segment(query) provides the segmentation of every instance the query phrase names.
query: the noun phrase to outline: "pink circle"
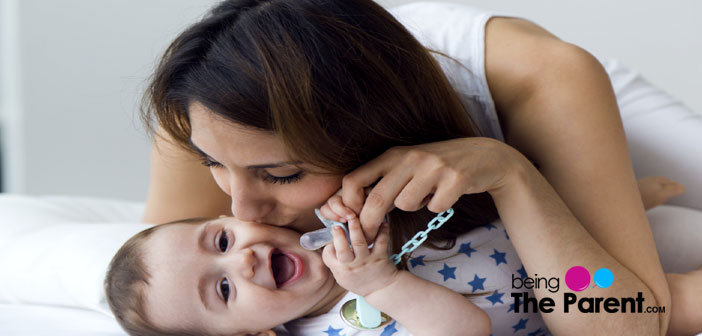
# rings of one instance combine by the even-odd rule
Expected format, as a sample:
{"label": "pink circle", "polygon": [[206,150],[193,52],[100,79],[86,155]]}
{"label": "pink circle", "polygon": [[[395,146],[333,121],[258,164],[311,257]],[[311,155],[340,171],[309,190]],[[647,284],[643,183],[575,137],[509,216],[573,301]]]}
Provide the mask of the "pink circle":
{"label": "pink circle", "polygon": [[590,275],[588,270],[581,266],[573,266],[566,272],[565,279],[566,285],[572,290],[577,292],[582,291],[588,287],[590,282]]}

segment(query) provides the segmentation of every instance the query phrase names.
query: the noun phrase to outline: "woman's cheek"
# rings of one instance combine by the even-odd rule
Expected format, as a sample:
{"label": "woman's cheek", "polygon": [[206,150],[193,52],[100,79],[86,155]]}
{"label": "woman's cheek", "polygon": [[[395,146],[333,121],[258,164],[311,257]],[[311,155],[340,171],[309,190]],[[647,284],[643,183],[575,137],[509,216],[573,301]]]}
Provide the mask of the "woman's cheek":
{"label": "woman's cheek", "polygon": [[222,169],[220,169],[210,168],[210,171],[216,183],[221,190],[228,195],[231,196],[230,186],[228,173]]}
{"label": "woman's cheek", "polygon": [[344,176],[310,176],[308,181],[297,190],[297,192],[290,194],[291,198],[289,200],[292,207],[299,209],[313,209],[321,206],[341,187],[342,177]]}

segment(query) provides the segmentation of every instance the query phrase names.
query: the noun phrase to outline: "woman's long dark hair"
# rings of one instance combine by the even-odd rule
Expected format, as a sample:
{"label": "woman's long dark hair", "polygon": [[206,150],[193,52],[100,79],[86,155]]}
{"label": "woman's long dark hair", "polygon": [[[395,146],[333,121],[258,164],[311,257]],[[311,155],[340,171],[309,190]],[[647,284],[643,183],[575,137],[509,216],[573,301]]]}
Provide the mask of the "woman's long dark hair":
{"label": "woman's long dark hair", "polygon": [[[229,0],[221,3],[199,22],[191,26],[173,41],[164,54],[145,96],[143,116],[147,125],[157,124],[182,146],[189,148],[190,127],[188,109],[190,103],[199,102],[226,121],[280,135],[293,159],[312,164],[334,174],[348,173],[394,146],[416,145],[450,139],[480,135],[440,67],[430,53],[390,14],[371,0]],[[430,236],[429,243],[448,242],[441,247],[452,247],[456,236],[498,218],[490,195],[483,193],[463,196],[454,207],[455,219]],[[395,249],[416,231],[426,228],[426,222],[435,215],[425,209],[412,213],[395,210],[389,215]]]}

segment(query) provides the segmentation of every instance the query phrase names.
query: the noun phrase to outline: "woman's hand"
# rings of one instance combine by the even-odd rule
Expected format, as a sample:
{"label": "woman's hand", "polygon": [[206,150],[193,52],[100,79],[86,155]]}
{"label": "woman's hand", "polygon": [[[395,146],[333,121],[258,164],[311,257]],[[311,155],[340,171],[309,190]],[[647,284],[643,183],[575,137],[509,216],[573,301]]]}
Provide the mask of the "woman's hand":
{"label": "woman's hand", "polygon": [[389,226],[386,222],[382,225],[372,248],[368,248],[368,243],[364,237],[358,218],[349,220],[348,228],[350,235],[350,247],[343,230],[339,227],[333,227],[333,244],[327,245],[323,251],[323,260],[332,272],[339,285],[352,292],[364,296],[369,295],[392,284],[399,272],[389,260],[387,253],[389,238]]}
{"label": "woman's hand", "polygon": [[[369,240],[374,237],[385,215],[395,207],[405,211],[416,211],[425,206],[432,212],[440,213],[448,209],[463,195],[499,189],[505,183],[505,177],[513,172],[519,165],[530,164],[528,160],[513,148],[499,141],[489,138],[471,137],[413,146],[393,147],[378,157],[345,176],[343,180],[340,200],[334,200],[334,195],[327,205],[333,205],[340,201],[356,213],[360,214],[360,220],[365,236]],[[352,215],[347,212],[337,211],[338,218]],[[366,188],[373,186],[368,194]]]}

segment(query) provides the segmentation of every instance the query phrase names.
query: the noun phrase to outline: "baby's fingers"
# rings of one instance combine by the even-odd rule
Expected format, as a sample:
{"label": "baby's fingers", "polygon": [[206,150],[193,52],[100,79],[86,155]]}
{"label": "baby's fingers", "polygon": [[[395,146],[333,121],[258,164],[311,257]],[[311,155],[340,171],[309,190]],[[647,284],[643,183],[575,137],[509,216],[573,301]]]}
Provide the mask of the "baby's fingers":
{"label": "baby's fingers", "polygon": [[348,263],[354,261],[354,254],[350,247],[345,234],[344,230],[338,226],[332,227],[333,241],[334,248],[336,252],[336,257],[339,262],[344,263]]}
{"label": "baby's fingers", "polygon": [[350,232],[350,239],[353,249],[355,256],[359,258],[363,258],[369,255],[368,244],[366,240],[363,232],[358,218],[353,218],[349,221],[348,228]]}
{"label": "baby's fingers", "polygon": [[322,259],[324,263],[327,267],[332,268],[338,263],[336,253],[336,251],[333,244],[329,244],[323,248],[322,255]]}
{"label": "baby's fingers", "polygon": [[390,225],[386,222],[382,222],[379,231],[374,242],[372,253],[375,254],[380,254],[387,257],[387,249],[389,244],[390,236]]}

